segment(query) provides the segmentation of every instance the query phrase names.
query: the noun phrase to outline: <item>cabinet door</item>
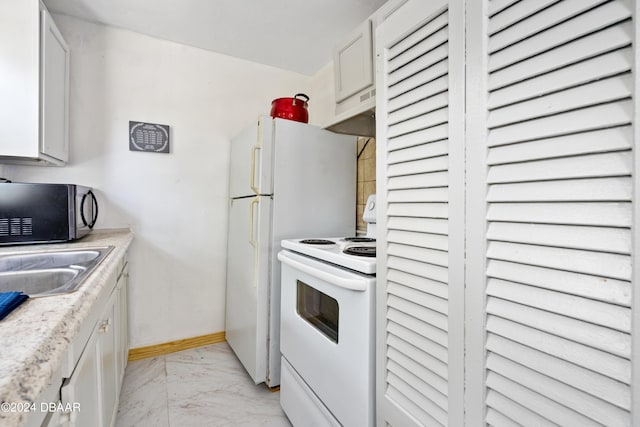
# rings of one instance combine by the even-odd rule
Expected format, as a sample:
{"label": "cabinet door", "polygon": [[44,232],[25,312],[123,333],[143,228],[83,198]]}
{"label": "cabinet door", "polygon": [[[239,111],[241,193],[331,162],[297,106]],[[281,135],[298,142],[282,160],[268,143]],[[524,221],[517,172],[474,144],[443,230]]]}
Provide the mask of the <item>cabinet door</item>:
{"label": "cabinet door", "polygon": [[111,426],[117,409],[117,398],[119,390],[119,376],[116,368],[118,355],[116,337],[119,326],[116,321],[116,306],[118,294],[117,290],[114,290],[109,303],[107,309],[97,327],[101,376],[101,387],[102,397],[101,401],[102,413],[102,426],[106,427]]}
{"label": "cabinet door", "polygon": [[38,156],[39,114],[39,39],[39,2],[31,0],[16,1],[12,0],[0,0],[0,59],[0,138],[0,156],[33,157]]}
{"label": "cabinet door", "polygon": [[638,219],[638,209],[634,205],[638,187],[632,176],[639,158],[634,146],[638,103],[635,98],[637,50],[632,44],[637,39],[636,4],[630,1],[495,1],[467,2],[468,41],[467,238],[467,426],[502,425],[630,426],[638,424],[639,398],[632,398],[633,361],[638,362],[638,351],[632,353],[632,333],[637,337],[638,315],[632,316],[633,299],[640,301],[632,289],[634,243],[638,247],[638,233],[632,234],[633,221]]}
{"label": "cabinet door", "polygon": [[118,292],[118,296],[116,308],[116,322],[117,364],[116,370],[118,380],[117,387],[120,388],[123,380],[128,357],[128,306],[127,302],[128,282],[128,266],[125,266],[118,280],[116,288]]}
{"label": "cabinet door", "polygon": [[63,161],[68,161],[68,105],[69,83],[69,49],[49,14],[46,10],[41,10],[41,17],[41,117],[41,149],[42,153]]}
{"label": "cabinet door", "polygon": [[69,417],[70,425],[75,426],[100,426],[101,408],[101,398],[100,361],[99,354],[98,335],[94,333],[89,340],[75,368],[71,377],[65,381],[61,389],[61,401],[63,405],[70,405],[79,404],[80,410],[65,414],[65,417]]}
{"label": "cabinet door", "polygon": [[367,87],[373,85],[373,75],[372,34],[371,21],[368,19],[355,30],[346,41],[337,47],[334,51],[335,87],[335,92],[336,102],[339,103],[350,96]]}
{"label": "cabinet door", "polygon": [[461,426],[463,421],[464,304],[464,119],[464,42],[462,2],[409,0],[377,29],[377,106],[378,183],[377,390],[378,425],[405,426]]}

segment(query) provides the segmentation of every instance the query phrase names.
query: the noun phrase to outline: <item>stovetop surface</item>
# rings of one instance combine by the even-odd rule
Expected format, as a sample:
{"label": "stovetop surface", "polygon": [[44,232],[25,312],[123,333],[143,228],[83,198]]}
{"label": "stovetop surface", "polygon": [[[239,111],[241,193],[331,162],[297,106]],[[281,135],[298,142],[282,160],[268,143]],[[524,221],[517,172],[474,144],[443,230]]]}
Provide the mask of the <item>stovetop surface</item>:
{"label": "stovetop surface", "polygon": [[[337,237],[339,238],[305,239],[287,239],[282,241],[282,247],[314,258],[367,274],[375,274],[376,270],[376,263],[375,250],[376,244],[375,239],[365,238],[360,237],[352,238]],[[344,253],[347,249],[355,254]]]}

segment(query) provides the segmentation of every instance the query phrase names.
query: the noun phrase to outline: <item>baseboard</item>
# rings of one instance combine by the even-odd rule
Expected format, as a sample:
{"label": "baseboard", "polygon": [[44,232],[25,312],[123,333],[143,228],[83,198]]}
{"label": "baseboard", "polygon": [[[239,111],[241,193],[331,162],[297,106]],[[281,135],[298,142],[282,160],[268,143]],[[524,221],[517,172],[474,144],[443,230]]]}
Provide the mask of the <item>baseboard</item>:
{"label": "baseboard", "polygon": [[129,350],[128,357],[129,362],[163,355],[185,350],[223,342],[225,341],[225,331],[216,333],[163,343],[155,345],[131,349]]}

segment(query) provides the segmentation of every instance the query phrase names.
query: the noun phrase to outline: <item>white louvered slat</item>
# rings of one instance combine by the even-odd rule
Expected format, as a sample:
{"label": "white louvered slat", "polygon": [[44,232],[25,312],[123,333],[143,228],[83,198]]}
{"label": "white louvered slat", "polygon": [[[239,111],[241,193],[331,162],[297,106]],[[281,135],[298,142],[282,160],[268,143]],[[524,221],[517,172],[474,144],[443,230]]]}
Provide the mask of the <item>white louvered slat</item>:
{"label": "white louvered slat", "polygon": [[[526,407],[518,404],[508,398],[493,390],[489,390],[487,394],[487,404],[490,406],[490,410],[487,415],[487,422],[490,422],[492,411],[498,414],[503,414],[510,420],[527,420],[530,424],[542,427],[555,427],[556,424],[544,418],[538,414],[530,410]],[[495,412],[491,408],[496,408]]]}
{"label": "white louvered slat", "polygon": [[487,271],[488,277],[526,284],[534,287],[547,289],[601,301],[626,307],[630,307],[631,301],[631,287],[629,282],[625,281],[569,272],[517,263],[494,260],[489,260]]}
{"label": "white louvered slat", "polygon": [[488,123],[489,127],[495,127],[546,116],[587,106],[609,102],[630,97],[632,88],[631,74],[624,74],[609,78],[532,99],[492,110],[489,116]]}
{"label": "white louvered slat", "polygon": [[533,370],[490,352],[487,358],[487,368],[520,384],[525,384],[534,391],[570,408],[597,422],[611,426],[630,426],[630,420],[626,411],[562,383],[552,378],[540,374]]}
{"label": "white louvered slat", "polygon": [[509,27],[525,18],[538,12],[559,1],[560,0],[540,0],[535,2],[525,1],[518,2],[508,9],[498,15],[493,17],[489,22],[487,34],[492,35]]}
{"label": "white louvered slat", "polygon": [[386,392],[389,397],[400,404],[404,408],[411,411],[412,416],[418,419],[421,425],[438,426],[442,426],[446,425],[446,413],[440,408],[417,391],[409,386],[395,375],[390,373],[387,380],[389,384],[389,388]]}
{"label": "white louvered slat", "polygon": [[574,249],[579,249],[626,254],[631,254],[631,236],[627,229],[604,227],[590,227],[559,225],[550,225],[515,223],[499,222],[492,222],[487,232],[487,237],[492,240],[505,242],[522,243]]}
{"label": "white louvered slat", "polygon": [[390,243],[388,249],[388,254],[398,257],[405,258],[412,260],[419,261],[444,267],[448,267],[448,257],[446,251],[423,248],[418,248],[409,246]]}
{"label": "white louvered slat", "polygon": [[601,374],[626,384],[630,383],[631,368],[629,360],[589,346],[581,344],[573,340],[564,338],[541,330],[495,316],[489,316],[487,320],[487,331],[543,352],[587,369]]}
{"label": "white louvered slat", "polygon": [[393,112],[406,106],[414,103],[430,95],[445,92],[448,88],[448,79],[446,75],[427,82],[420,87],[419,90],[411,90],[389,100],[388,107],[390,112]]}
{"label": "white louvered slat", "polygon": [[399,218],[395,217],[388,220],[388,230],[404,230],[411,231],[411,230],[422,233],[441,234],[446,235],[448,231],[448,225],[446,220],[442,219],[420,218]]}
{"label": "white louvered slat", "polygon": [[391,73],[389,79],[389,84],[394,85],[410,77],[422,72],[426,69],[442,62],[447,58],[448,47],[445,42],[446,38],[446,29],[443,29],[437,38],[428,40],[416,47],[424,52],[419,56],[414,56],[414,52],[409,51],[407,54],[414,58],[411,62],[402,65],[396,70]]}
{"label": "white louvered slat", "polygon": [[528,99],[533,96],[540,96],[583,84],[599,79],[623,73],[631,70],[633,55],[632,48],[624,48],[577,63],[504,88],[493,91],[490,95],[488,101],[488,108],[492,110],[507,105]]}
{"label": "white louvered slat", "polygon": [[394,203],[389,205],[388,214],[390,216],[401,216],[421,218],[447,218],[448,214],[447,203]]}
{"label": "white louvered slat", "polygon": [[403,162],[435,157],[446,155],[448,152],[448,141],[444,140],[443,141],[439,141],[428,144],[423,144],[390,152],[388,158],[388,164],[393,164]]}
{"label": "white louvered slat", "polygon": [[419,233],[408,231],[390,230],[388,234],[388,243],[398,243],[411,246],[422,247],[444,251],[448,250],[448,241],[447,236],[440,235]]}
{"label": "white louvered slat", "polygon": [[[527,1],[521,2],[517,5],[509,10],[512,16],[510,21],[520,20],[519,24],[513,25],[496,35],[498,28],[493,28],[501,25],[502,21],[499,16],[491,20],[488,33],[492,35],[489,46],[489,52],[492,53],[539,33],[554,26],[595,6],[605,2],[608,0],[566,0],[557,2],[550,7],[543,8],[551,2],[545,1],[531,2]],[[541,11],[535,14],[530,13],[534,7]]]}
{"label": "white louvered slat", "polygon": [[553,70],[558,69],[607,52],[630,45],[633,37],[633,25],[629,22],[621,25],[617,25],[576,40],[572,42],[549,51],[529,58],[504,69],[489,74],[489,89],[494,90]]}
{"label": "white louvered slat", "polygon": [[430,354],[417,348],[417,347],[402,340],[394,336],[387,342],[389,355],[390,359],[398,360],[405,359],[409,359],[415,363],[420,364],[425,370],[428,365],[430,371],[439,376],[441,380],[447,381],[448,377],[448,371],[446,363],[434,357]]}
{"label": "white louvered slat", "polygon": [[419,290],[444,299],[448,299],[448,289],[446,284],[436,281],[395,270],[393,270],[388,273],[387,277],[390,282],[400,283],[404,286],[414,289]]}
{"label": "white louvered slat", "polygon": [[497,14],[501,12],[520,0],[489,0],[488,15],[492,17]]}
{"label": "white louvered slat", "polygon": [[440,187],[446,187],[448,184],[448,172],[445,171],[441,172],[437,172],[422,174],[400,176],[398,177],[390,177],[388,181],[388,189],[393,190],[412,189]]}
{"label": "white louvered slat", "polygon": [[495,279],[489,279],[487,289],[487,294],[494,297],[509,301],[518,303],[575,319],[582,320],[598,325],[607,327],[624,332],[630,332],[630,309],[598,301],[593,301],[583,298],[550,291],[526,285]]}
{"label": "white louvered slat", "polygon": [[501,127],[492,130],[487,141],[490,147],[507,144],[579,132],[583,132],[627,124],[631,122],[633,111],[633,105],[631,101],[623,101],[595,106],[531,120]]}
{"label": "white louvered slat", "polygon": [[443,108],[429,112],[417,117],[389,126],[389,137],[391,138],[424,129],[430,127],[442,124],[447,122],[449,113],[447,108]]}
{"label": "white louvered slat", "polygon": [[446,202],[448,197],[446,188],[442,187],[436,187],[434,188],[427,188],[415,189],[399,190],[392,195],[389,199],[390,202]]}
{"label": "white louvered slat", "polygon": [[632,141],[631,126],[624,126],[583,133],[563,136],[497,147],[491,150],[487,159],[487,165],[494,165],[569,156],[631,149]]}
{"label": "white louvered slat", "polygon": [[444,59],[428,67],[430,68],[414,74],[396,83],[388,89],[389,101],[401,95],[435,80],[447,75],[448,65],[448,59]]}
{"label": "white louvered slat", "polygon": [[446,382],[436,375],[416,363],[407,362],[406,359],[401,358],[398,360],[390,359],[387,368],[389,372],[394,374],[401,379],[407,384],[418,391],[423,396],[443,410],[447,411]]}
{"label": "white louvered slat", "polygon": [[[447,332],[448,324],[446,314],[440,313],[424,305],[420,305],[419,302],[409,301],[389,293],[388,295],[387,303],[389,307],[420,320],[421,321]],[[427,296],[424,297],[428,300],[432,300],[434,299]]]}
{"label": "white louvered slat", "polygon": [[[490,55],[488,67],[490,72],[521,61],[526,58],[546,51],[557,46],[560,46],[570,41],[629,18],[631,14],[630,6],[623,1],[608,2],[597,8],[576,16],[571,19],[544,31],[545,22],[540,22],[539,26],[534,27],[533,31],[542,31],[534,35],[508,47],[498,51]],[[503,44],[509,44],[518,40],[508,40]],[[585,2],[576,0],[577,5]],[[514,28],[514,35],[518,36]]]}
{"label": "white louvered slat", "polygon": [[448,315],[448,304],[446,300],[432,295],[426,292],[407,287],[401,284],[395,283],[390,281],[388,287],[389,294],[394,295],[405,300],[409,301],[445,315]]}
{"label": "white louvered slat", "polygon": [[[420,330],[416,331],[403,326],[398,323],[390,322],[387,329],[388,334],[387,341],[388,345],[399,349],[406,354],[410,354],[412,351],[426,354],[436,359],[446,366],[447,358],[447,348],[433,340],[429,336],[422,334]],[[435,369],[432,364],[431,367]]]}
{"label": "white louvered slat", "polygon": [[[428,355],[421,353],[420,356],[421,361],[416,360],[407,355],[390,347],[389,352],[393,357],[390,357],[390,360],[407,369],[425,382],[432,386],[441,396],[437,396],[436,399],[440,399],[447,396],[446,365],[442,371],[446,376],[442,376],[435,372],[430,370],[426,366],[434,364],[440,367],[442,362],[435,360],[429,360],[427,364],[423,363],[426,359],[423,358]],[[441,402],[441,407],[446,408],[446,400]]]}
{"label": "white louvered slat", "polygon": [[522,425],[514,421],[497,411],[493,410],[493,408],[489,408],[487,412],[486,421],[488,426],[494,427],[519,427]]}
{"label": "white louvered slat", "polygon": [[[448,14],[446,11],[439,14],[418,29],[389,48],[388,53],[389,72],[391,73],[398,68],[398,57],[406,58],[405,63],[431,49],[441,44],[446,41],[446,32],[442,30],[447,27],[448,18]],[[417,46],[424,46],[424,49],[419,48],[413,51],[411,49]],[[414,55],[406,55],[411,51]],[[425,39],[428,43],[425,46]]]}
{"label": "white louvered slat", "polygon": [[492,241],[488,244],[487,258],[525,264],[599,276],[623,280],[631,280],[631,264],[629,256],[616,254],[533,245]]}
{"label": "white louvered slat", "polygon": [[448,166],[448,160],[447,156],[436,157],[430,158],[395,164],[389,165],[388,174],[391,177],[405,175],[443,171],[447,170]]}
{"label": "white louvered slat", "polygon": [[444,108],[448,105],[448,93],[439,93],[412,104],[406,106],[406,107],[389,114],[389,123],[392,125]]}
{"label": "white louvered slat", "polygon": [[[400,325],[413,332],[443,347],[447,348],[447,332],[428,323],[420,320],[410,315],[391,307],[389,307],[387,315],[388,319],[399,325]],[[392,332],[390,328],[388,332]],[[438,357],[435,353],[434,356]]]}
{"label": "white louvered slat", "polygon": [[616,203],[600,202],[593,203],[589,202],[579,203],[564,202],[564,203],[498,203],[490,205],[488,210],[487,219],[494,221],[526,222],[548,224],[585,225],[620,227],[631,227],[631,204],[623,202]]}
{"label": "white louvered slat", "polygon": [[624,384],[600,374],[577,366],[573,364],[539,351],[533,348],[527,347],[497,335],[490,334],[487,341],[487,349],[498,354],[503,357],[584,392],[623,409],[630,409],[631,397],[629,388]]}
{"label": "white louvered slat", "polygon": [[543,160],[520,163],[497,165],[490,169],[487,179],[489,183],[519,182],[543,180],[621,176],[631,175],[632,166],[630,157],[627,152],[614,153],[594,154],[564,158]]}
{"label": "white louvered slat", "polygon": [[422,144],[427,144],[432,142],[441,141],[448,137],[448,124],[442,124],[440,125],[432,126],[422,130],[409,134],[398,136],[388,141],[388,148],[391,154],[396,150],[405,149],[405,148],[418,146]]}
{"label": "white louvered slat", "polygon": [[632,181],[624,176],[619,178],[563,180],[555,181],[530,182],[511,184],[495,184],[490,187],[488,193],[488,201],[493,202],[575,202],[602,201],[606,202],[617,201],[631,201]]}
{"label": "white louvered slat", "polygon": [[521,405],[543,416],[556,424],[564,426],[601,426],[601,424],[572,410],[545,396],[537,393],[525,387],[520,384],[494,372],[490,371],[487,376],[486,384],[491,389],[496,391]]}
{"label": "white louvered slat", "polygon": [[631,349],[629,335],[621,332],[573,319],[568,317],[547,312],[523,305],[495,298],[488,298],[487,305],[487,313],[507,319],[516,319],[519,323],[589,346],[608,352],[621,357],[629,358]]}

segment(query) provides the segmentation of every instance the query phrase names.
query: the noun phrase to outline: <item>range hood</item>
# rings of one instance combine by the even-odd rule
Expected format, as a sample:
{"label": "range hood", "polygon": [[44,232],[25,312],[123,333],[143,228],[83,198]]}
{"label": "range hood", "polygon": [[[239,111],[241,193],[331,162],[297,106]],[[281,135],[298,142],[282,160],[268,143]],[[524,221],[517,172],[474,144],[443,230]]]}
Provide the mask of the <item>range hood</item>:
{"label": "range hood", "polygon": [[332,122],[325,126],[325,129],[338,133],[360,136],[371,137],[375,137],[376,130],[375,113],[375,107],[355,114],[351,111],[346,114],[336,116]]}

